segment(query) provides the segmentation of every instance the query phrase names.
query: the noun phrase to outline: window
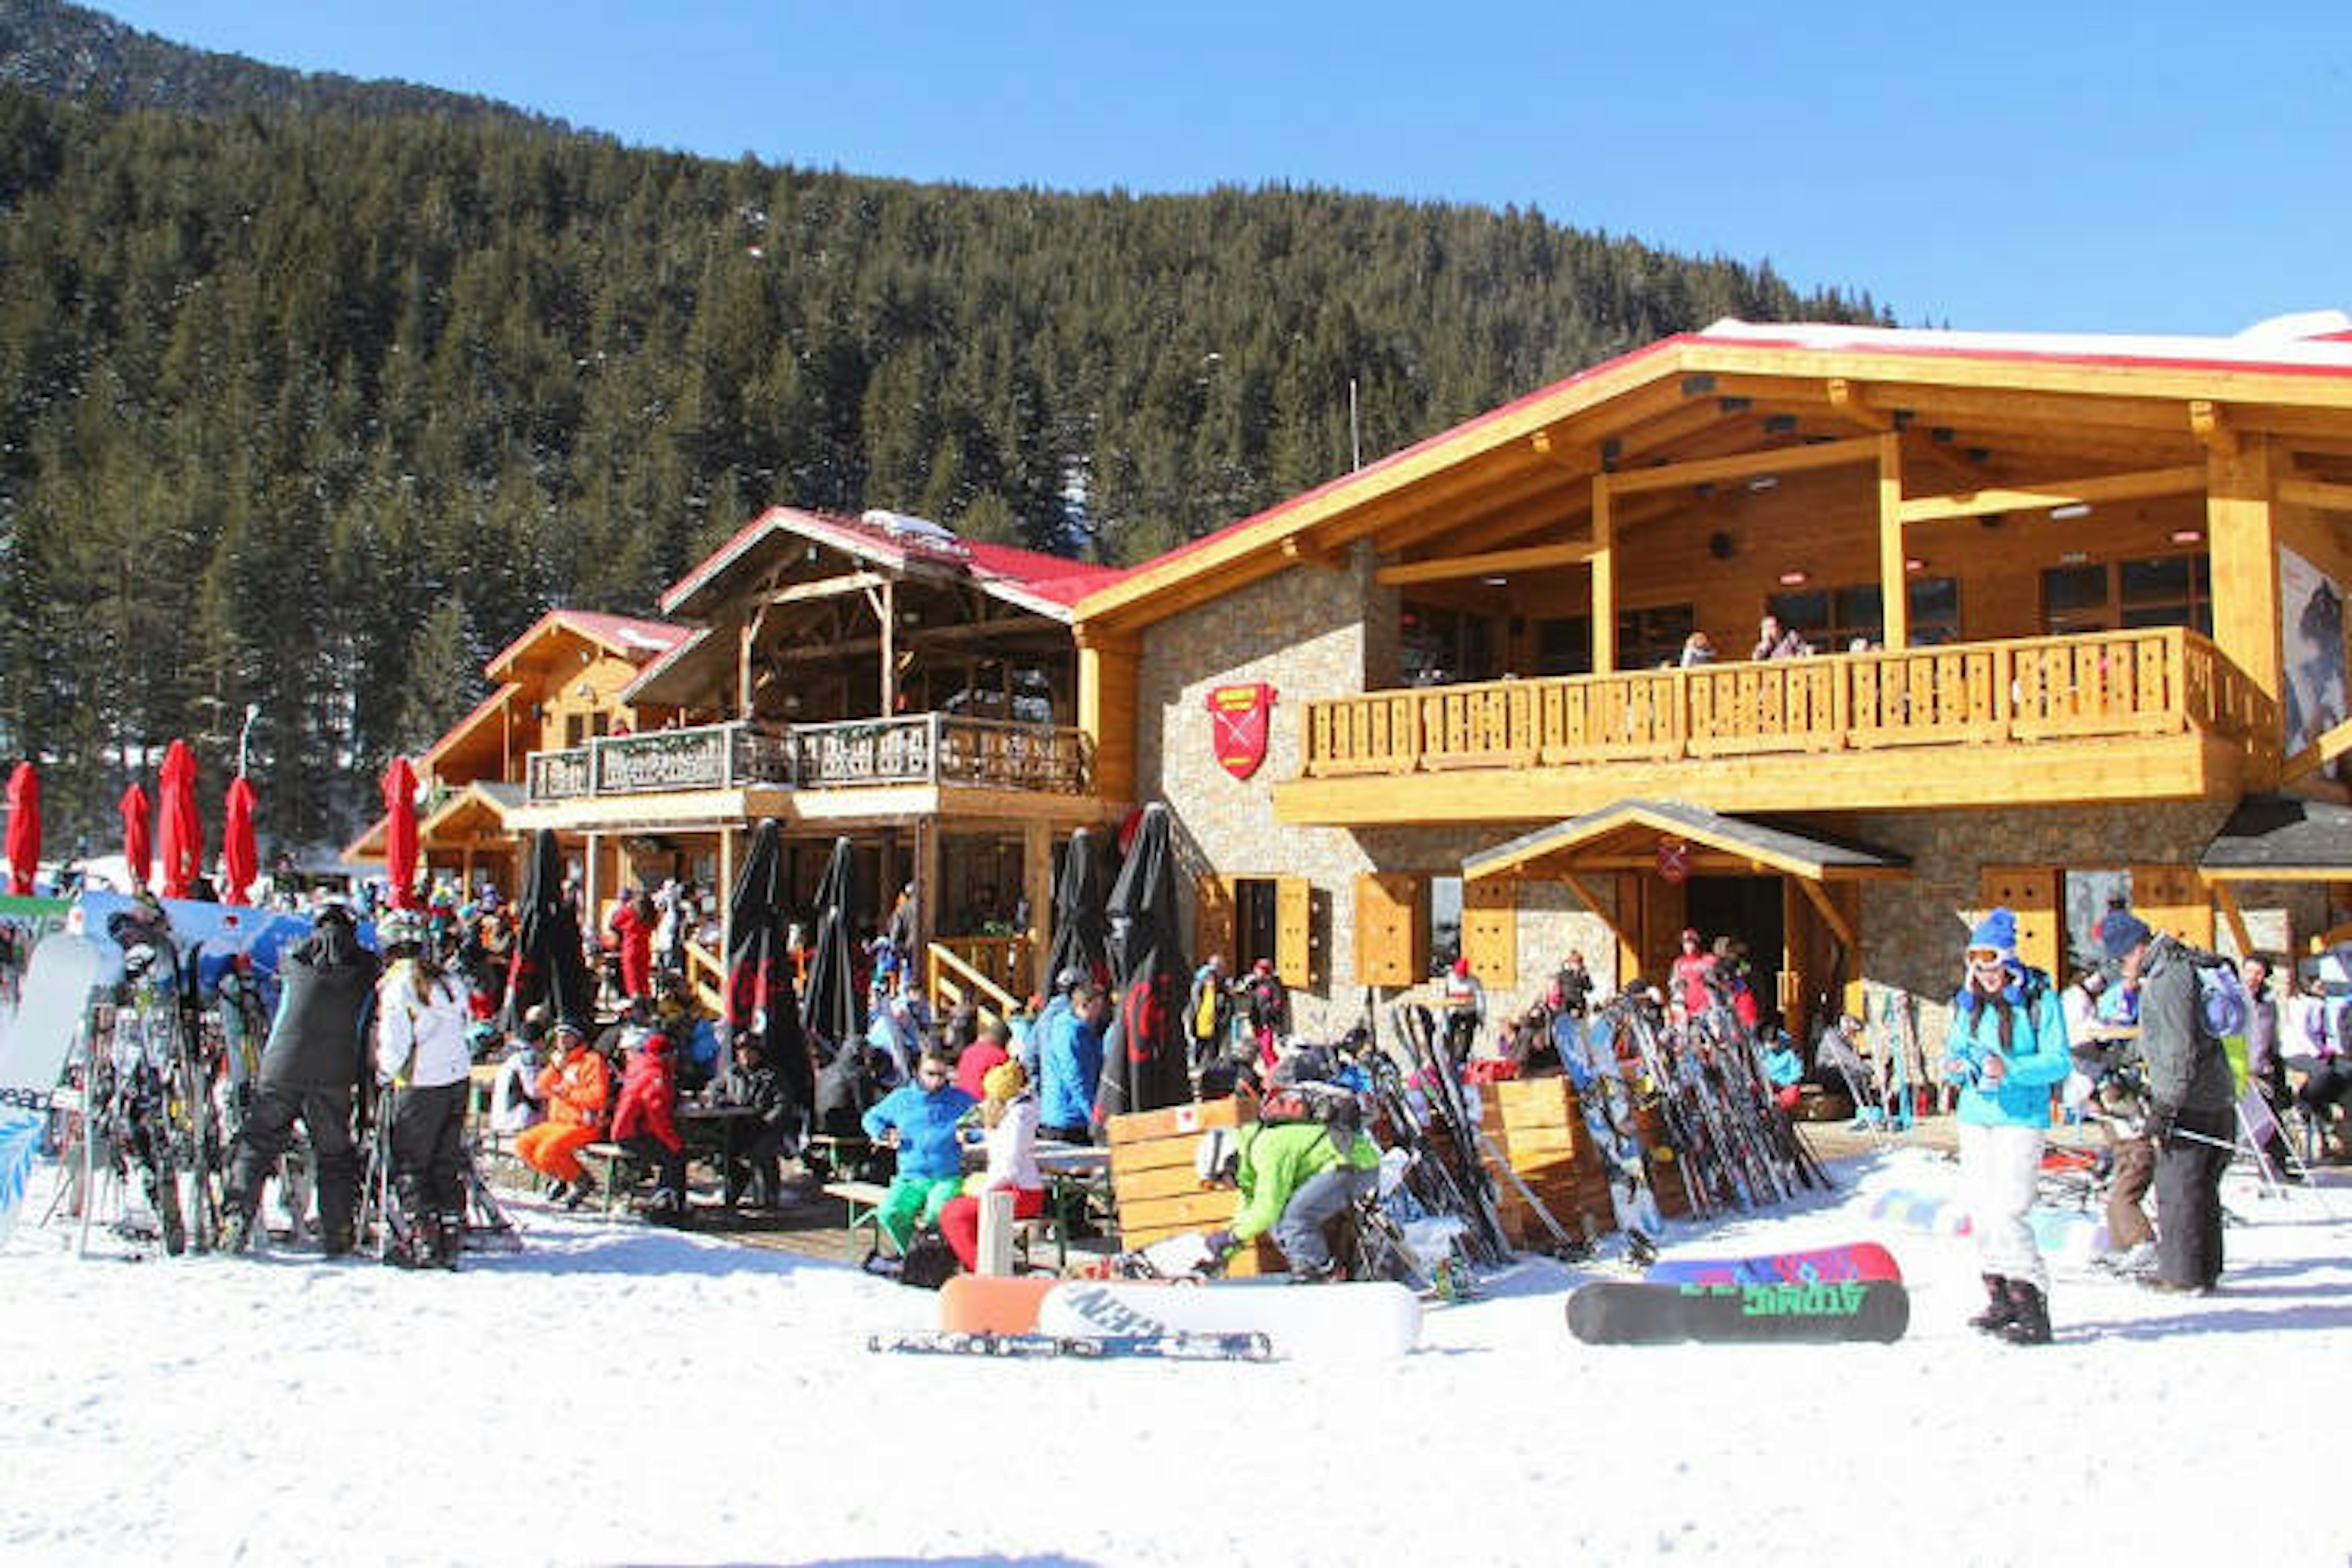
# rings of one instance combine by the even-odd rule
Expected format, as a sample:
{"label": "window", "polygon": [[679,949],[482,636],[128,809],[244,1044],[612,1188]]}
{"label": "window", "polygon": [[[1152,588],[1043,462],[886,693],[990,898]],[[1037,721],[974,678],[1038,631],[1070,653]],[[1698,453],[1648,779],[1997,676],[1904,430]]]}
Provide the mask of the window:
{"label": "window", "polygon": [[2067,565],[2045,570],[2042,574],[2042,620],[2046,632],[2059,634],[2149,626],[2185,626],[2210,635],[2212,626],[2210,560],[2202,553],[2112,563]]}
{"label": "window", "polygon": [[[1773,595],[1767,599],[1767,608],[1787,630],[1794,630],[1821,653],[1844,652],[1857,637],[1877,645],[1884,639],[1883,595],[1879,584],[1869,584]],[[1910,646],[1928,646],[1957,641],[1959,628],[1958,580],[1953,577],[1913,579],[1906,585]]]}
{"label": "window", "polygon": [[1619,669],[1633,670],[1678,663],[1685,643],[1696,625],[1694,605],[1685,604],[1627,610],[1617,616],[1616,652]]}
{"label": "window", "polygon": [[1591,667],[1591,623],[1589,616],[1540,619],[1537,624],[1536,671],[1537,675],[1570,675],[1590,673]]}
{"label": "window", "polygon": [[1457,609],[1408,602],[1401,612],[1401,672],[1404,684],[1414,686],[1454,684],[1491,679],[1495,674],[1493,626],[1486,617]]}

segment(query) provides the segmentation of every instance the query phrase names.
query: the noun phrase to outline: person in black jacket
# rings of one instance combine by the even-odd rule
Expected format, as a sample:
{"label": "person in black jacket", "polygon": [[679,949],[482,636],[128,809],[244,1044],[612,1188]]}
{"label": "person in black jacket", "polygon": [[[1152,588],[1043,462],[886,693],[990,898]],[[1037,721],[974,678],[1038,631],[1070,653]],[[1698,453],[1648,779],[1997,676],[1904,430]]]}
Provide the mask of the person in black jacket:
{"label": "person in black jacket", "polygon": [[757,1114],[746,1120],[748,1128],[739,1141],[740,1156],[736,1166],[725,1173],[726,1203],[731,1206],[748,1185],[749,1201],[757,1208],[775,1205],[781,1186],[780,1165],[791,1109],[778,1073],[766,1064],[758,1037],[747,1032],[736,1037],[732,1065],[714,1087],[717,1104],[750,1109]]}
{"label": "person in black jacket", "polygon": [[2222,1270],[2223,1247],[2220,1184],[2234,1150],[2234,1080],[2227,1057],[2201,1023],[2202,1000],[2192,952],[2171,936],[2154,931],[2129,909],[2107,912],[2098,927],[2105,955],[2137,997],[2137,1053],[2146,1067],[2149,1104],[2144,1133],[2158,1150],[2154,1184],[2158,1207],[2157,1270],[2146,1283],[2163,1291],[2202,1294],[2213,1289]]}
{"label": "person in black jacket", "polygon": [[354,1245],[358,1161],[352,1129],[354,1091],[365,1070],[366,1044],[362,1030],[380,967],[375,955],[361,946],[349,910],[328,904],[318,914],[312,933],[284,957],[280,1003],[264,1049],[251,1108],[236,1136],[226,1187],[223,1245],[231,1253],[246,1249],[253,1232],[263,1184],[285,1150],[298,1118],[308,1131],[316,1164],[317,1192],[324,1249],[329,1257],[349,1253]]}

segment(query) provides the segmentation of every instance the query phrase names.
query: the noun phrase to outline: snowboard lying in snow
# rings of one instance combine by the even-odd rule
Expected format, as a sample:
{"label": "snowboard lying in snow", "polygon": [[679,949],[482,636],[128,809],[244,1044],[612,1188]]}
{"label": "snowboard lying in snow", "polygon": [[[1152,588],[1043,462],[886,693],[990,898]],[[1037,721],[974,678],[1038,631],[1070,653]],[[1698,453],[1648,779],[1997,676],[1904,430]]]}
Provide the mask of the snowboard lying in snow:
{"label": "snowboard lying in snow", "polygon": [[1908,1321],[1907,1294],[1903,1285],[1890,1281],[1696,1285],[1604,1281],[1585,1284],[1571,1293],[1567,1305],[1568,1326],[1578,1340],[1592,1344],[1660,1344],[1683,1342],[1777,1343],[1891,1342],[1902,1337]]}
{"label": "snowboard lying in snow", "polygon": [[946,1281],[940,1293],[940,1331],[949,1334],[1029,1334],[1036,1329],[1039,1308],[1045,1295],[1063,1283],[1053,1276],[1013,1276],[992,1277],[960,1275]]}
{"label": "snowboard lying in snow", "polygon": [[916,1331],[868,1337],[868,1350],[878,1352],[1027,1358],[1108,1359],[1144,1357],[1160,1359],[1266,1361],[1272,1354],[1266,1336],[1257,1333],[1191,1333],[1107,1335],[1054,1335],[1039,1333],[948,1332]]}
{"label": "snowboard lying in snow", "polygon": [[1326,1285],[1223,1282],[1195,1285],[1139,1281],[1066,1281],[1047,1293],[1038,1308],[1037,1330],[1047,1336],[1096,1335],[1264,1334],[1276,1353],[1290,1358],[1375,1358],[1406,1354],[1419,1342],[1423,1304],[1406,1286],[1386,1281]]}
{"label": "snowboard lying in snow", "polygon": [[1648,1283],[1664,1285],[1728,1285],[1873,1281],[1902,1282],[1902,1274],[1895,1258],[1883,1246],[1868,1241],[1809,1250],[1745,1258],[1663,1259],[1650,1268],[1644,1279]]}

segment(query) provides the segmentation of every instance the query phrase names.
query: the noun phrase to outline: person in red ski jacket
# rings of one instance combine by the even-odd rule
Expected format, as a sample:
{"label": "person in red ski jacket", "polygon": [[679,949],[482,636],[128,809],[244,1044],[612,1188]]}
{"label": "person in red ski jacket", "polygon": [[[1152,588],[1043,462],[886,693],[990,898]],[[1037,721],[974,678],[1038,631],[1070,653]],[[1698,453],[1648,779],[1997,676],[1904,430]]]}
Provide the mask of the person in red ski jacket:
{"label": "person in red ski jacket", "polygon": [[676,1084],[672,1040],[663,1030],[646,1028],[630,1043],[624,1079],[614,1119],[614,1141],[657,1171],[656,1191],[646,1212],[648,1217],[666,1223],[681,1223],[686,1215],[684,1144],[675,1126]]}
{"label": "person in red ski jacket", "polygon": [[622,990],[625,998],[651,997],[652,939],[656,916],[649,898],[640,889],[632,889],[621,898],[607,928],[618,950]]}

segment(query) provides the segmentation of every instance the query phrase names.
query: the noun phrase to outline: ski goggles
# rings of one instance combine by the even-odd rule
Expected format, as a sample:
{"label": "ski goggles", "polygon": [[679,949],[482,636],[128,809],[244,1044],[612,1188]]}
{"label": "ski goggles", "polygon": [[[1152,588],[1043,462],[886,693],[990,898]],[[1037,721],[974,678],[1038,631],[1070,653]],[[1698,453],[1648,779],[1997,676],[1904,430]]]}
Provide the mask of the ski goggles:
{"label": "ski goggles", "polygon": [[1988,947],[1970,947],[1966,952],[1966,963],[1972,967],[1989,969],[2001,966],[2006,961],[2006,955],[2000,950]]}

